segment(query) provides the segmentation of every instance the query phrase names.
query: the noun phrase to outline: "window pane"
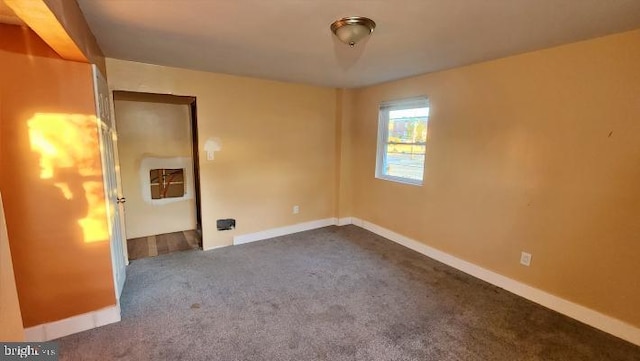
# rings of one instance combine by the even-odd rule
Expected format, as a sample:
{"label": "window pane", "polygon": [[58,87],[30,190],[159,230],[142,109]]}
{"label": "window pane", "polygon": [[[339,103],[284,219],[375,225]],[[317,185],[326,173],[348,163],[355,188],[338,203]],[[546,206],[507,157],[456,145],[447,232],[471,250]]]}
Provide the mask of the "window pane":
{"label": "window pane", "polygon": [[151,170],[150,171],[150,184],[157,184],[161,182],[161,180],[160,178],[162,173],[160,172],[163,170],[159,169],[153,169]]}
{"label": "window pane", "polygon": [[391,176],[416,180],[422,180],[423,169],[425,160],[425,147],[427,131],[427,123],[429,108],[423,107],[389,111],[388,139],[386,153],[386,168],[384,174]]}
{"label": "window pane", "polygon": [[[398,111],[390,111],[388,129],[389,133],[388,140],[389,143],[418,143],[422,144],[426,143],[427,129],[427,121],[428,117],[424,116],[404,116],[410,114],[409,111],[415,111],[415,114],[428,114],[428,108],[415,108]],[[395,113],[403,116],[393,116],[392,113]]]}
{"label": "window pane", "polygon": [[185,196],[184,195],[184,188],[183,184],[168,184],[165,190],[164,198],[181,197]]}
{"label": "window pane", "polygon": [[380,109],[380,134],[378,147],[379,151],[376,171],[377,177],[392,180],[405,180],[411,183],[422,184],[424,170],[427,133],[427,125],[429,113],[428,99],[423,98],[418,100],[414,100],[385,103]]}
{"label": "window pane", "polygon": [[185,195],[184,180],[184,169],[152,169],[150,172],[150,182],[151,198],[156,199],[182,197]]}
{"label": "window pane", "polygon": [[151,189],[151,198],[154,199],[159,199],[161,198],[160,187],[158,184],[151,184],[150,191]]}
{"label": "window pane", "polygon": [[422,180],[423,176],[423,170],[425,159],[425,145],[392,144],[388,144],[386,154],[386,165],[384,173],[386,175],[417,180]]}

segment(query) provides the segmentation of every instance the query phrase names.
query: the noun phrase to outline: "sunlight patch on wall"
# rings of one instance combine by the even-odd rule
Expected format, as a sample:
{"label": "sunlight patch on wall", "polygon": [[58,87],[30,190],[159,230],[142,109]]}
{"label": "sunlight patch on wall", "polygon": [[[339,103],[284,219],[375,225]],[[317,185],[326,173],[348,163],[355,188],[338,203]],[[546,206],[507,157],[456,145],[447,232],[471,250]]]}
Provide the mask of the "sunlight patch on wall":
{"label": "sunlight patch on wall", "polygon": [[90,243],[109,240],[109,236],[107,226],[107,221],[106,208],[104,202],[104,189],[102,181],[89,181],[83,183],[83,186],[87,200],[89,204],[88,212],[86,217],[78,220],[78,224],[82,227],[84,236],[85,243]]}
{"label": "sunlight patch on wall", "polygon": [[36,113],[28,122],[31,150],[39,154],[40,178],[58,188],[66,200],[82,201],[86,206],[86,215],[77,221],[82,229],[85,243],[108,241],[109,237],[103,187],[100,152],[97,130],[97,121],[95,116],[79,114]]}
{"label": "sunlight patch on wall", "polygon": [[32,150],[40,154],[41,179],[52,179],[55,169],[66,168],[74,168],[82,176],[92,176],[101,175],[99,147],[97,136],[96,119],[94,115],[37,113],[28,122],[31,145]]}
{"label": "sunlight patch on wall", "polygon": [[61,191],[64,197],[68,200],[74,199],[73,198],[73,193],[70,188],[68,184],[63,182],[55,182],[54,185],[57,188]]}

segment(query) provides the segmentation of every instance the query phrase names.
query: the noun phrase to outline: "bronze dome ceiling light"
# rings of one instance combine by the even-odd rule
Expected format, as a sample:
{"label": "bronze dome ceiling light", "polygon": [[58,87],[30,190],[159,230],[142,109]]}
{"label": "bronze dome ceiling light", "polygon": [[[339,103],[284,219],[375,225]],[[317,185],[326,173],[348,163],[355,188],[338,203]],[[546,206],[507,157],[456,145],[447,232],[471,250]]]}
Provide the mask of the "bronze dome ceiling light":
{"label": "bronze dome ceiling light", "polygon": [[330,25],[331,30],[339,40],[353,48],[357,43],[371,34],[376,27],[376,23],[371,19],[364,17],[352,16],[354,17],[346,17],[335,21]]}

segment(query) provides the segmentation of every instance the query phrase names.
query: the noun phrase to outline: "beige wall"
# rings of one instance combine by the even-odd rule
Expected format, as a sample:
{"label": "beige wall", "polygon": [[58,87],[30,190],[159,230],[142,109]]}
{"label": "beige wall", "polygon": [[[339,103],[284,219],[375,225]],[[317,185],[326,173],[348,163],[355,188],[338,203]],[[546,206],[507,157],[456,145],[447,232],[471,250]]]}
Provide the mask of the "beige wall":
{"label": "beige wall", "polygon": [[[473,263],[640,327],[640,269],[639,265],[640,203],[640,30],[421,76],[359,90],[356,95],[355,117],[352,132],[354,190],[353,215],[408,236]],[[374,179],[378,104],[382,101],[427,94],[431,105],[424,186],[410,186]],[[533,254],[532,266],[526,268],[518,263],[522,249]]]}
{"label": "beige wall", "polygon": [[[118,137],[119,160],[123,191],[126,196],[125,213],[127,239],[186,230],[195,229],[196,222],[194,189],[192,171],[186,185],[191,191],[191,197],[180,200],[176,198],[159,200],[152,204],[148,198],[143,197],[143,185],[149,182],[149,174],[145,173],[146,179],[142,179],[140,170],[144,159],[153,158],[161,158],[168,159],[178,157],[191,158],[192,149],[190,108],[185,104],[169,104],[152,102],[115,100],[115,114]],[[164,163],[166,168],[171,168],[170,163]]]}
{"label": "beige wall", "polygon": [[0,195],[0,320],[2,320],[2,327],[0,327],[0,341],[24,341],[24,333],[14,273],[5,220],[1,194]]}
{"label": "beige wall", "polygon": [[3,195],[7,228],[24,327],[29,327],[89,312],[115,304],[115,297],[101,167],[91,68],[89,64],[63,60],[34,33],[26,28],[0,24],[0,120],[0,189]]}
{"label": "beige wall", "polygon": [[[370,221],[491,270],[637,326],[640,320],[636,307],[640,302],[639,272],[635,258],[640,248],[633,235],[640,234],[637,160],[640,155],[640,102],[639,31],[635,31],[356,90],[337,90],[192,71],[107,59],[111,89],[197,96],[200,148],[208,137],[220,137],[223,147],[212,162],[201,157],[205,249],[230,244],[232,236],[331,216],[353,216]],[[431,101],[426,177],[422,188],[374,179],[378,103],[383,101],[427,94]],[[231,232],[216,232],[215,218],[238,218],[238,230]],[[532,267],[520,266],[519,257],[522,250],[533,253]],[[293,204],[301,205],[301,215],[290,214]]]}
{"label": "beige wall", "polygon": [[[114,90],[123,90],[193,96],[197,98],[197,111],[200,158],[203,234],[203,245],[205,249],[232,244],[232,236],[334,216],[336,176],[335,164],[336,150],[336,93],[333,89],[195,71],[116,60],[107,59],[110,87]],[[207,160],[202,146],[210,138],[219,138],[223,147],[211,162]],[[219,218],[236,218],[237,230],[218,232],[215,223]],[[292,214],[293,205],[300,205],[300,214]]]}
{"label": "beige wall", "polygon": [[352,196],[353,192],[352,155],[352,132],[351,128],[353,123],[355,97],[354,99],[355,91],[352,89],[338,89],[336,92],[336,106],[337,110],[336,119],[336,125],[337,143],[338,147],[336,161],[337,176],[336,207],[336,218],[350,217],[353,213],[353,201]]}

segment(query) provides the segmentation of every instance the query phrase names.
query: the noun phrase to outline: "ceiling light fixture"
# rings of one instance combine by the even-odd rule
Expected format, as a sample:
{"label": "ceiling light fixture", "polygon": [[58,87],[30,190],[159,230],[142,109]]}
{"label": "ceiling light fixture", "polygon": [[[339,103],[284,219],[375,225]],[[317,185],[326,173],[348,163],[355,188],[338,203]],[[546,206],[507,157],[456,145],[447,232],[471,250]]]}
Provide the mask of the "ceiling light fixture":
{"label": "ceiling light fixture", "polygon": [[332,32],[336,35],[338,39],[352,47],[353,47],[360,41],[372,33],[376,26],[376,23],[372,20],[368,18],[354,16],[356,17],[346,17],[333,22],[330,27]]}

